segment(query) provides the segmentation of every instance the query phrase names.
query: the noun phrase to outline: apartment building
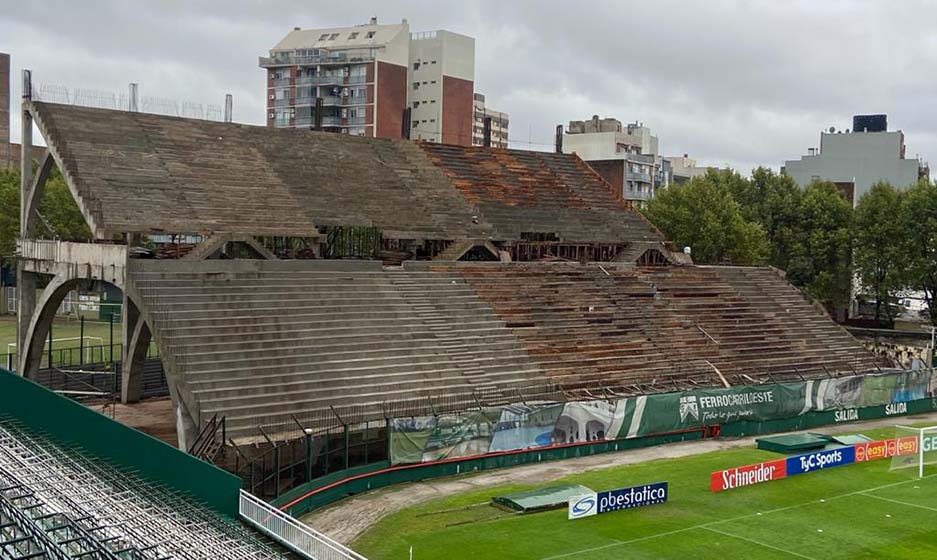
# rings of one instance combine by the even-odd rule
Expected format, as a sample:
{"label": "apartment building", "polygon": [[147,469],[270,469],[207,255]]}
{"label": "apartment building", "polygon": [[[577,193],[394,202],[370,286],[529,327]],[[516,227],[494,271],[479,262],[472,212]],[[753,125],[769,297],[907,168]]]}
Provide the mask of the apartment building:
{"label": "apartment building", "polygon": [[589,120],[569,122],[568,128],[562,139],[562,152],[567,153],[576,153],[617,189],[623,199],[631,201],[640,206],[653,197],[658,189],[668,186],[672,180],[670,163],[658,154],[658,138],[652,134],[650,129],[639,122],[623,125],[619,120],[612,118],[601,119],[596,115]]}
{"label": "apartment building", "polygon": [[916,158],[907,158],[903,131],[887,131],[887,115],[855,115],[852,130],[838,131],[832,126],[828,132],[821,132],[819,148],[808,148],[808,154],[797,160],[787,160],[782,168],[782,172],[790,176],[801,186],[806,186],[815,181],[829,181],[835,183],[849,200],[855,205],[876,182],[885,181],[899,188],[905,188],[915,183],[921,178],[930,178],[928,165]]}
{"label": "apartment building", "polygon": [[267,125],[280,128],[308,128],[366,136],[413,139],[467,145],[471,145],[472,99],[474,84],[474,38],[442,30],[411,34],[406,19],[398,24],[380,24],[373,17],[368,24],[349,27],[321,29],[294,29],[258,61],[267,72]]}
{"label": "apartment building", "polygon": [[410,83],[409,100],[411,111],[410,139],[468,146],[472,144],[472,122],[474,79],[474,38],[443,30],[411,34],[408,78]]}
{"label": "apartment building", "polygon": [[681,156],[667,156],[663,158],[670,163],[672,174],[672,180],[674,183],[681,184],[689,181],[695,177],[704,177],[709,170],[718,170],[714,167],[702,166],[697,165],[697,160],[691,158],[685,153]]}
{"label": "apartment building", "polygon": [[485,94],[475,93],[473,100],[472,144],[476,146],[486,146],[486,127],[488,138],[487,147],[508,148],[508,135],[509,121],[508,114],[487,108]]}

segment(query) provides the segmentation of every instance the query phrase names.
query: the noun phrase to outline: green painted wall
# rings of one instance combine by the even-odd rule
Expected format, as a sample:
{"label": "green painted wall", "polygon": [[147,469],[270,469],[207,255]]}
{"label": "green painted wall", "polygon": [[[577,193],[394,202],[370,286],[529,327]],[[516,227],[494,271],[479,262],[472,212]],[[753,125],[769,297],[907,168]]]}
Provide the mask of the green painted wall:
{"label": "green painted wall", "polygon": [[[563,459],[658,445],[702,437],[702,431],[648,436],[555,448],[548,448],[454,460],[391,467],[387,461],[332,473],[291,490],[272,503],[295,517],[351,495],[395,484],[531,463]],[[735,421],[721,426],[721,436],[736,437],[801,430],[839,423],[836,413],[841,411],[812,412],[790,418],[754,421]],[[894,417],[896,421],[903,416],[937,411],[937,398],[927,398],[905,402],[906,409],[894,409],[895,404],[854,408],[858,416],[852,422]],[[705,478],[709,473],[700,473]]]}
{"label": "green painted wall", "polygon": [[60,396],[33,382],[0,368],[0,413],[13,417],[26,426],[43,434],[61,445],[78,446],[88,453],[101,458],[120,468],[135,471],[139,476],[192,496],[195,500],[224,515],[235,518],[238,512],[238,498],[241,482],[239,478],[150,436],[112,420],[76,402]]}
{"label": "green painted wall", "polygon": [[702,431],[606,441],[587,444],[512,452],[448,461],[403,465],[392,467],[387,461],[334,473],[311,481],[288,492],[272,503],[295,517],[351,495],[395,484],[526,464],[572,458],[701,438]]}

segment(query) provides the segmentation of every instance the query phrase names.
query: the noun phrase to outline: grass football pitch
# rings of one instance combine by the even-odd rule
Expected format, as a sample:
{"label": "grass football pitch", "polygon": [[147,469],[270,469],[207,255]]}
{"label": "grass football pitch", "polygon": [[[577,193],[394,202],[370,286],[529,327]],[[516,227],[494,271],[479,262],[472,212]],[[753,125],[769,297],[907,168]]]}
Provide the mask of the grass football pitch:
{"label": "grass football pitch", "polygon": [[[568,521],[566,509],[522,515],[508,513],[488,505],[492,496],[533,487],[527,486],[494,487],[428,502],[388,516],[359,538],[352,546],[372,560],[407,559],[412,545],[414,560],[447,559],[592,559],[653,558],[774,559],[937,558],[937,466],[929,467],[923,479],[917,479],[917,468],[890,471],[888,459],[844,466],[714,494],[709,489],[709,472],[780,458],[779,454],[753,449],[737,449],[592,471],[549,483],[579,483],[598,491],[661,481],[670,482],[669,503]],[[895,438],[895,429],[861,431],[874,439]]]}

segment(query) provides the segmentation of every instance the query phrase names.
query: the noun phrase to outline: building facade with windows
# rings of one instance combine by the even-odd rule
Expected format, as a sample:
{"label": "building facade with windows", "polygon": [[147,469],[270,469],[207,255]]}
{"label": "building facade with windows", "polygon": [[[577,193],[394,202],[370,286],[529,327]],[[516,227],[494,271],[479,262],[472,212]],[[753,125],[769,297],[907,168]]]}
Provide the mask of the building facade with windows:
{"label": "building facade with windows", "polygon": [[404,128],[404,114],[407,92],[407,68],[409,53],[409,28],[407,23],[378,25],[375,18],[369,24],[351,27],[308,30],[295,28],[270,51],[269,56],[260,58],[260,67],[267,69],[267,125],[280,128],[311,128],[365,136],[400,137]]}
{"label": "building facade with windows", "polygon": [[696,177],[704,177],[709,170],[718,170],[718,168],[706,166],[698,166],[696,159],[691,158],[685,153],[681,156],[668,156],[663,158],[670,164],[672,173],[672,182],[679,184],[687,182]]}
{"label": "building facade with windows", "polygon": [[489,133],[490,138],[488,146],[505,149],[508,147],[508,139],[509,119],[508,114],[487,108],[485,94],[475,93],[473,99],[472,144],[476,146],[485,146],[486,126],[490,127]]}
{"label": "building facade with windows", "polygon": [[658,189],[668,186],[672,180],[670,163],[658,154],[658,138],[652,134],[649,128],[638,122],[623,125],[619,120],[612,118],[601,119],[594,115],[590,120],[569,122],[568,128],[562,139],[562,152],[575,153],[584,160],[618,191],[623,199],[631,201],[640,206],[653,197]]}
{"label": "building facade with windows", "polygon": [[408,69],[409,99],[411,110],[410,139],[468,146],[472,144],[472,122],[474,82],[474,38],[443,30],[411,34],[410,51],[410,65]]}
{"label": "building facade with windows", "polygon": [[815,181],[829,181],[835,183],[854,206],[876,182],[885,181],[898,188],[905,188],[916,183],[921,178],[930,178],[927,164],[918,159],[907,159],[903,131],[887,131],[887,117],[883,115],[858,115],[853,117],[853,130],[837,131],[832,126],[829,132],[821,132],[819,148],[809,148],[808,154],[797,160],[786,160],[781,171],[791,177],[801,186],[806,186]]}
{"label": "building facade with windows", "polygon": [[306,128],[375,137],[402,138],[467,145],[471,145],[472,98],[474,83],[474,39],[445,30],[411,34],[406,19],[398,24],[379,24],[373,17],[368,24],[343,28],[305,29],[295,28],[258,62],[267,72],[267,125],[279,128]]}

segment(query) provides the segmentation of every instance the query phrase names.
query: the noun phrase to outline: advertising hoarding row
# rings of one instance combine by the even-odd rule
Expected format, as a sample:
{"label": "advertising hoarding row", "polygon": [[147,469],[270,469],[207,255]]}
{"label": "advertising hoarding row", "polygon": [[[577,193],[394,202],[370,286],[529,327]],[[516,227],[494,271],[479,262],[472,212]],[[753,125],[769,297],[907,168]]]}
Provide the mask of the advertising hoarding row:
{"label": "advertising hoarding row", "polygon": [[918,437],[901,437],[894,439],[875,441],[796,455],[768,462],[743,466],[712,472],[710,482],[713,493],[785,478],[792,476],[860,462],[878,460],[903,455],[914,455],[918,453]]}

